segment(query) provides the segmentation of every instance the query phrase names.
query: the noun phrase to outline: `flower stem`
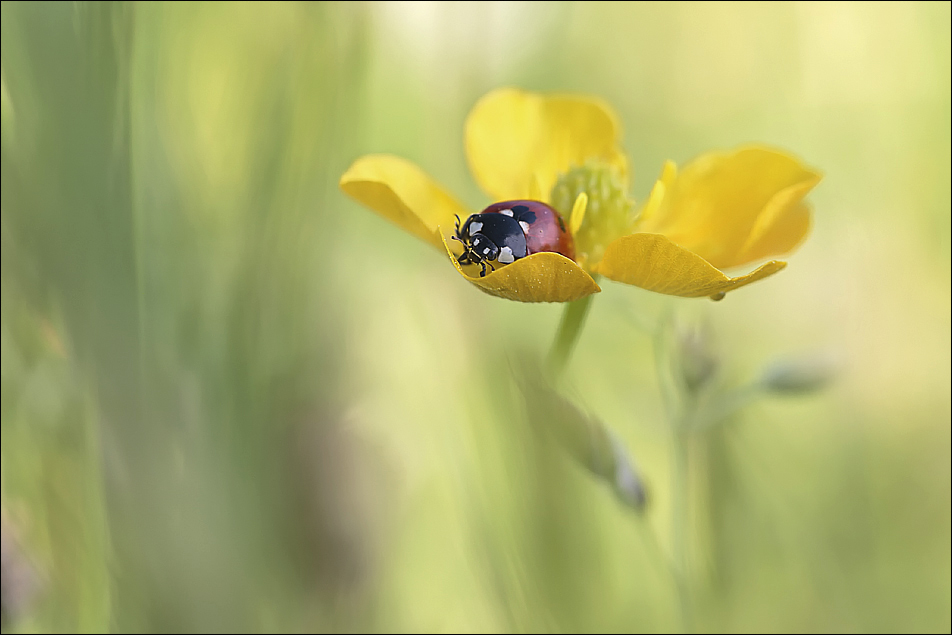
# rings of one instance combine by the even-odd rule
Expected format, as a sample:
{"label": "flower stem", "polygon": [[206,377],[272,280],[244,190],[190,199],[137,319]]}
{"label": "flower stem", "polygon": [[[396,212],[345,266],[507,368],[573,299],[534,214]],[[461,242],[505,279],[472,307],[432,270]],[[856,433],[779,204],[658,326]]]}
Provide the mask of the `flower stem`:
{"label": "flower stem", "polygon": [[678,606],[679,632],[687,633],[694,632],[693,605],[689,580],[688,550],[690,517],[689,466],[689,447],[692,433],[695,427],[698,409],[697,395],[682,391],[676,391],[670,384],[668,351],[666,347],[666,338],[671,322],[670,310],[660,320],[654,334],[653,343],[655,366],[660,390],[672,433],[672,455],[670,477],[671,507],[672,556],[668,563],[676,588]]}
{"label": "flower stem", "polygon": [[580,334],[592,300],[593,294],[566,304],[558,329],[557,333],[548,357],[548,368],[554,380],[558,380],[566,368]]}
{"label": "flower stem", "polygon": [[688,489],[689,473],[689,433],[682,425],[674,431],[674,442],[671,473],[672,511],[673,572],[677,588],[680,625],[679,630],[685,633],[693,632],[693,610],[688,578],[688,542],[687,529],[689,525],[689,493]]}

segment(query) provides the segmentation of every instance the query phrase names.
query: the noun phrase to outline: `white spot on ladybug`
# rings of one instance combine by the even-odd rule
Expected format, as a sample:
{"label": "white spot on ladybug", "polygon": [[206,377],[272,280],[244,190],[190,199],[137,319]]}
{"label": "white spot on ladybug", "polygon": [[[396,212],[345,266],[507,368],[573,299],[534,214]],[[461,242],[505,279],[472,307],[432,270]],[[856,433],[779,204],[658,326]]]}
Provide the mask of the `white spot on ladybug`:
{"label": "white spot on ladybug", "polygon": [[483,249],[483,254],[486,255],[490,253],[490,249],[488,247]]}
{"label": "white spot on ladybug", "polygon": [[511,209],[503,209],[499,211],[499,213],[510,217],[513,217],[514,213]]}
{"label": "white spot on ladybug", "polygon": [[497,259],[499,263],[506,264],[512,263],[515,260],[514,255],[510,247],[503,247],[500,251],[500,253]]}
{"label": "white spot on ladybug", "polygon": [[480,222],[474,222],[470,224],[469,230],[469,234],[472,235],[480,231],[484,224]]}
{"label": "white spot on ladybug", "polygon": [[524,221],[519,221],[519,223],[525,233],[528,233],[530,227],[528,223]]}

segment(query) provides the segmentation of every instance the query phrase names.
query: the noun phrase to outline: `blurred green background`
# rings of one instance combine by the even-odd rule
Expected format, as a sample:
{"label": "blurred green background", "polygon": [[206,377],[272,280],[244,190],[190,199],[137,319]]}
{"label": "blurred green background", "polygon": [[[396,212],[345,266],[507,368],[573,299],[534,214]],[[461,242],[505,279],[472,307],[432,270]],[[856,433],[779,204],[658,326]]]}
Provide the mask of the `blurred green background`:
{"label": "blurred green background", "polygon": [[[697,440],[692,467],[690,570],[698,630],[950,631],[950,3],[594,3],[111,4],[2,3],[2,462],[4,631],[195,630],[292,631],[662,631],[678,629],[676,590],[669,571],[669,440],[646,325],[671,310],[684,322],[708,324],[724,383],[745,381],[773,360],[821,354],[839,360],[838,378],[825,391],[808,396],[764,399]],[[603,483],[538,443],[522,422],[507,372],[511,350],[546,351],[559,321],[560,306],[515,304],[486,296],[460,279],[444,257],[341,195],[336,180],[364,152],[394,152],[421,165],[476,210],[489,203],[467,172],[462,124],[476,98],[501,85],[600,95],[618,109],[634,174],[633,196],[643,201],[664,162],[755,141],[785,148],[826,174],[814,195],[815,230],[781,275],[731,294],[722,302],[674,300],[609,282],[597,298],[566,378],[567,396],[615,430],[641,467],[651,499],[641,516],[620,505]]]}

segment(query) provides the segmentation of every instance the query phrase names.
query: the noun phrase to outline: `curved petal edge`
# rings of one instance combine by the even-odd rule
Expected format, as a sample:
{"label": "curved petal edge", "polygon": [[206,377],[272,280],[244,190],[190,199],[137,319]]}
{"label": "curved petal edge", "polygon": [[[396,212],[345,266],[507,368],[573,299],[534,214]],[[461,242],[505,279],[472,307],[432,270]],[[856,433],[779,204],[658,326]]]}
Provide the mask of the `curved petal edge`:
{"label": "curved petal edge", "polygon": [[711,297],[719,300],[725,293],[767,277],[783,269],[787,263],[780,261],[769,261],[746,275],[731,278],[696,254],[679,246],[663,235],[646,233],[637,233],[612,241],[595,271],[610,279],[660,293],[683,297]]}
{"label": "curved petal edge", "polygon": [[467,117],[464,133],[466,154],[473,175],[483,190],[495,200],[525,199],[535,192],[539,200],[548,201],[549,193],[560,174],[591,159],[603,161],[615,166],[623,174],[627,175],[627,158],[620,148],[622,133],[618,117],[609,104],[599,99],[582,95],[537,93],[514,88],[499,88],[488,93],[478,100]]}
{"label": "curved petal edge", "polygon": [[397,225],[435,247],[440,249],[441,241],[436,232],[439,226],[452,227],[455,214],[464,219],[471,213],[433,179],[414,163],[394,155],[379,154],[364,156],[356,160],[340,179],[339,186],[348,195]]}
{"label": "curved petal edge", "polygon": [[810,210],[804,199],[822,178],[822,174],[785,151],[760,145],[746,145],[727,151],[709,152],[693,159],[675,173],[666,166],[639,218],[639,230],[662,234],[719,268],[731,268],[793,251],[805,238],[810,229]]}
{"label": "curved petal edge", "polygon": [[448,256],[455,267],[464,278],[486,293],[498,297],[521,302],[568,302],[602,291],[595,280],[572,260],[560,254],[549,252],[537,253],[500,267],[483,277],[469,275],[461,267],[443,235],[439,233]]}

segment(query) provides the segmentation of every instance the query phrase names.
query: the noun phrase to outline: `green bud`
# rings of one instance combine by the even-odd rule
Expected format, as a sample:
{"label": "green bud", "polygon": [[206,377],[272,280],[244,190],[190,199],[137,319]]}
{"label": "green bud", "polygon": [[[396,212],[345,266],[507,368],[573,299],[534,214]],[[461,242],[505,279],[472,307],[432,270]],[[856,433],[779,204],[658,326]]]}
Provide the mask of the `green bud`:
{"label": "green bud", "polygon": [[698,327],[680,329],[678,333],[678,354],[681,377],[687,390],[692,393],[699,391],[716,373],[720,364],[719,360],[709,345],[709,338],[704,328]]}
{"label": "green bud", "polygon": [[784,394],[801,394],[813,392],[824,388],[834,377],[837,364],[828,356],[818,356],[797,359],[779,360],[767,366],[761,374],[760,383],[767,391]]}
{"label": "green bud", "polygon": [[634,461],[620,439],[600,420],[584,412],[570,401],[558,393],[538,374],[526,373],[520,382],[529,420],[535,429],[553,440],[573,461],[610,486],[621,502],[637,511],[643,510],[646,503],[645,487]]}

